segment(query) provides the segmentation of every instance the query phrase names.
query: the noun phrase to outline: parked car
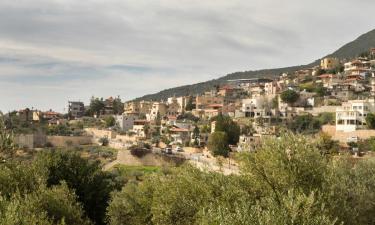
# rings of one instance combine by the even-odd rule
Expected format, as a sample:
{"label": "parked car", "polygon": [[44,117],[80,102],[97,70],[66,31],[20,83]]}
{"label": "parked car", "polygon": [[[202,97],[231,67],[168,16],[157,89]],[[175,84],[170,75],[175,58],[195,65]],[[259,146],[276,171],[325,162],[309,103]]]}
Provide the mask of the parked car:
{"label": "parked car", "polygon": [[167,147],[167,149],[166,147],[164,152],[166,153],[164,154],[174,154],[172,152],[172,148]]}
{"label": "parked car", "polygon": [[179,146],[178,146],[175,148],[176,152],[183,152],[184,150]]}

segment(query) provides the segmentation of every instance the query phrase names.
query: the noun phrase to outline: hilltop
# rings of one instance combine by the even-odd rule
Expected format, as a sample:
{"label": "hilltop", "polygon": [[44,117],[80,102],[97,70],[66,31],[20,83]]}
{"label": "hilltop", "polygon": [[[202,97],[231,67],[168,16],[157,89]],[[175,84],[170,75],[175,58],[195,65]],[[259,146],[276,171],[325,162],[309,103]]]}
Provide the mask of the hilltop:
{"label": "hilltop", "polygon": [[[249,71],[237,72],[226,75],[222,77],[204,82],[188,85],[166,89],[154,94],[149,94],[134,100],[158,100],[165,99],[172,96],[179,96],[194,95],[199,94],[214,87],[214,86],[224,84],[227,80],[234,79],[254,78],[275,77],[282,73],[293,72],[297,70],[309,68],[319,64],[320,59],[318,59],[310,64],[288,67],[280,68]],[[341,59],[348,59],[353,58],[375,46],[375,29],[371,31],[362,35],[355,40],[346,44],[340,48],[336,51],[324,57],[335,57]]]}

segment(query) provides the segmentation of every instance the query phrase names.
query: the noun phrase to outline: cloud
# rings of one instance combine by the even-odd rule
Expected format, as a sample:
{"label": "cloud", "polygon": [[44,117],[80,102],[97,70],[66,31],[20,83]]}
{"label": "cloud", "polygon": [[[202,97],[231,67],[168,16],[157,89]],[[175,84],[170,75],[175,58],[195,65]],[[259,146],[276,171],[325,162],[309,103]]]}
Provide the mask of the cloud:
{"label": "cloud", "polygon": [[0,109],[4,111],[26,107],[35,107],[45,109],[63,110],[68,99],[88,101],[91,95],[102,96],[120,95],[124,100],[175,86],[194,83],[215,78],[230,72],[285,66],[308,63],[335,50],[343,44],[372,29],[372,10],[375,4],[372,0],[356,2],[345,0],[253,0],[249,1],[237,0],[210,0],[206,1],[190,0],[158,0],[154,1],[138,0],[89,0],[85,1],[65,0],[3,0],[0,9],[0,94],[4,97],[0,104]]}

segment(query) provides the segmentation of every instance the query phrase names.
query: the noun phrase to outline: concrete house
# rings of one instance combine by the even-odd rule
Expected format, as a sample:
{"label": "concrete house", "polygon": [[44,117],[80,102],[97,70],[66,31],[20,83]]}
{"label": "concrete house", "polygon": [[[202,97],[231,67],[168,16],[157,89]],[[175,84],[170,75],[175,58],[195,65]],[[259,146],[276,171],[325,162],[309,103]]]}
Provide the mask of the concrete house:
{"label": "concrete house", "polygon": [[340,131],[349,132],[354,131],[358,129],[362,129],[366,128],[366,118],[367,114],[375,112],[375,99],[367,99],[365,100],[351,100],[342,104],[342,106],[336,109],[336,131]]}
{"label": "concrete house", "polygon": [[124,114],[122,115],[118,115],[114,116],[114,117],[116,121],[116,125],[118,125],[121,130],[126,132],[133,129],[134,123],[138,118],[138,116],[131,114],[128,115]]}
{"label": "concrete house", "polygon": [[75,119],[83,117],[85,112],[85,107],[83,102],[77,101],[69,101],[68,104],[68,112],[71,118]]}

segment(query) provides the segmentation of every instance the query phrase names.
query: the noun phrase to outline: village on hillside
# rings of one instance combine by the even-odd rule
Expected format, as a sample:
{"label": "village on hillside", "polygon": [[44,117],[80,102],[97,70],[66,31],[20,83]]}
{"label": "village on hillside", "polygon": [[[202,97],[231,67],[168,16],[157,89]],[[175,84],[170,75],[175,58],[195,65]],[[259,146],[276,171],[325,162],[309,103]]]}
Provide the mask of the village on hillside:
{"label": "village on hillside", "polygon": [[144,149],[161,154],[179,156],[191,160],[220,156],[229,157],[233,152],[254,151],[263,138],[276,137],[287,131],[308,135],[317,139],[324,139],[326,144],[330,146],[332,154],[338,154],[343,151],[348,151],[358,157],[375,150],[375,47],[351,60],[341,60],[334,58],[323,58],[319,66],[290,73],[283,73],[276,79],[265,78],[228,80],[226,84],[215,88],[197,96],[172,96],[168,99],[157,101],[131,101],[123,103],[120,97],[103,99],[92,97],[90,106],[78,101],[68,102],[68,113],[64,115],[52,110],[44,112],[31,108],[10,112],[5,115],[5,126],[15,132],[16,143],[22,148],[32,148],[78,146],[97,144],[118,149]]}

